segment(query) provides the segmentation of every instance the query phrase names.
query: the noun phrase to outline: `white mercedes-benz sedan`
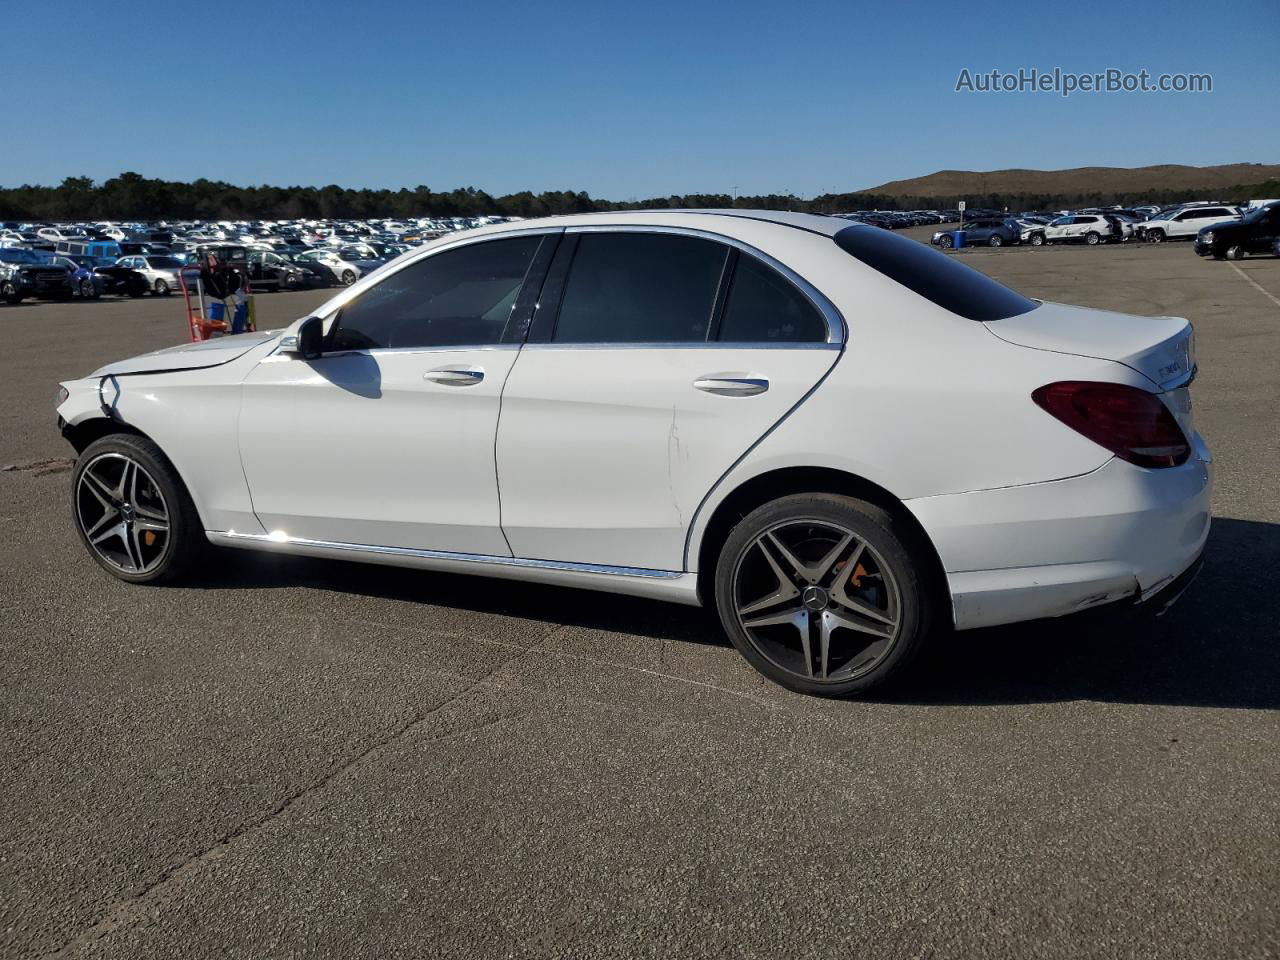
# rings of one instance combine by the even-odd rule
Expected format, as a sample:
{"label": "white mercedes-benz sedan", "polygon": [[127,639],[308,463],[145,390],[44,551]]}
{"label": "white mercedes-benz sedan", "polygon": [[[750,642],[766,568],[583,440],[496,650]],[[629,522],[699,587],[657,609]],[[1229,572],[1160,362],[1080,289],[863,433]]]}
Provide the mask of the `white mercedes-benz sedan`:
{"label": "white mercedes-benz sedan", "polygon": [[900,673],[932,635],[1116,605],[1164,606],[1194,574],[1210,527],[1211,457],[1193,426],[1188,387],[1195,374],[1193,330],[1185,318],[1134,316],[1031,300],[921,243],[843,219],[765,211],[619,212],[521,222],[454,233],[404,255],[284,330],[216,339],[118,362],[61,386],[60,427],[79,455],[72,486],[74,521],[92,557],[113,575],[136,584],[170,580],[189,572],[207,544],[510,578],[715,606],[727,635],[754,668],[791,689],[831,696],[865,691]]}

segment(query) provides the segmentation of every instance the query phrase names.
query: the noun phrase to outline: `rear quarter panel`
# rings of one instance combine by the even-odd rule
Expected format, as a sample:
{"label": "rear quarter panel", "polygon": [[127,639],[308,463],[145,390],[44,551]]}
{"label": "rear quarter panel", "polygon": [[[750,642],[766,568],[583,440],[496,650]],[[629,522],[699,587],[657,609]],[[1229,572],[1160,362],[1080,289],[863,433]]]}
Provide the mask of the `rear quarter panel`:
{"label": "rear quarter panel", "polygon": [[1066,379],[1098,379],[1150,387],[1144,377],[1116,362],[1027,349],[998,340],[982,324],[953,315],[853,259],[827,240],[830,250],[815,248],[806,263],[806,277],[828,295],[842,312],[848,327],[848,343],[833,371],[804,403],[746,454],[707,495],[692,524],[685,564],[695,563],[703,533],[718,503],[750,478],[787,467],[816,466],[843,471],[871,481],[905,502],[913,498],[1044,482],[1089,473],[1110,459],[1110,453],[1050,417],[1031,400],[1032,390],[1048,382]]}

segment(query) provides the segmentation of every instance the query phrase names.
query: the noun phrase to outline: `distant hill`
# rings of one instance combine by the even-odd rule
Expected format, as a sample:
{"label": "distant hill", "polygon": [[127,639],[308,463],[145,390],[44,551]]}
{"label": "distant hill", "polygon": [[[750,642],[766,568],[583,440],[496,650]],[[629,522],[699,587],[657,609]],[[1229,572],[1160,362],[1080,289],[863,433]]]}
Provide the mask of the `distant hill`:
{"label": "distant hill", "polygon": [[985,172],[944,170],[922,177],[894,181],[856,192],[880,197],[955,198],[998,195],[1135,195],[1190,191],[1224,191],[1230,187],[1280,179],[1280,164],[1260,164],[1241,163],[1201,167],[1171,164],[1132,168],[1106,167],[1084,167],[1060,170],[1009,169]]}

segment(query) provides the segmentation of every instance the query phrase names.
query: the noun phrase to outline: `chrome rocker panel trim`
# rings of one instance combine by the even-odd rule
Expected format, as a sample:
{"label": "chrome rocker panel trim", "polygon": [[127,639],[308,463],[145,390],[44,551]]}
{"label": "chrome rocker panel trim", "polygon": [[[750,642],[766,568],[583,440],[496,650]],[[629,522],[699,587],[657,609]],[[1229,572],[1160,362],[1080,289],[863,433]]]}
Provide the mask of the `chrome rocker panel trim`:
{"label": "chrome rocker panel trim", "polygon": [[240,533],[233,531],[206,531],[207,538],[216,545],[316,557],[466,574],[475,574],[645,597],[690,605],[699,605],[696,573],[559,561],[554,561],[314,540],[269,534]]}

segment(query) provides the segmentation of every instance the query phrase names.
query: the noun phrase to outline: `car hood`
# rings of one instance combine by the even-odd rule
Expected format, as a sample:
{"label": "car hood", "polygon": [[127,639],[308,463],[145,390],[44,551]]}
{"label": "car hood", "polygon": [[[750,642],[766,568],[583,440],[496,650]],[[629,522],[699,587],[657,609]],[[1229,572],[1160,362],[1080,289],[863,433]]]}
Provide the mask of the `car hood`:
{"label": "car hood", "polygon": [[205,341],[185,344],[156,351],[106,365],[93,372],[92,377],[162,372],[210,367],[226,363],[239,357],[254,347],[278,336],[281,331],[273,330],[220,337]]}
{"label": "car hood", "polygon": [[1147,317],[1047,302],[1033,310],[1013,317],[984,323],[988,330],[1002,340],[1028,348],[1115,361],[1136,370],[1164,389],[1185,380],[1194,369],[1194,338],[1191,324],[1184,318],[1168,316]]}

